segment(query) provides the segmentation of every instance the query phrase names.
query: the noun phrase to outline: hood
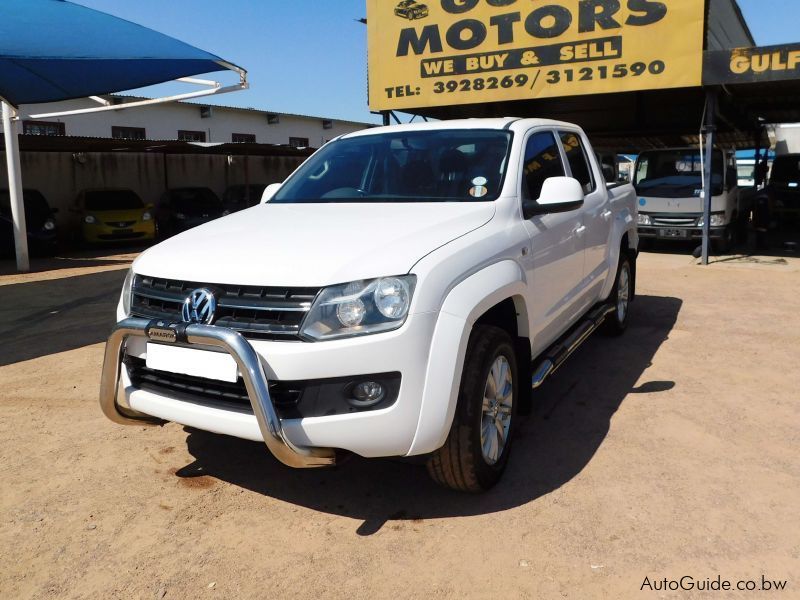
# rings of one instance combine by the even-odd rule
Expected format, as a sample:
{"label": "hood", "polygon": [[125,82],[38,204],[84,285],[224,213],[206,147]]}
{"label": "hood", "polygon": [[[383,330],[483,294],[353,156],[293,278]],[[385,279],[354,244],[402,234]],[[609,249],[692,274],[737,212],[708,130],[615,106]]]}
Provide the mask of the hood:
{"label": "hood", "polygon": [[262,204],[197,227],[153,247],[140,256],[133,265],[137,273],[157,277],[196,282],[264,286],[323,286],[376,277],[405,274],[420,259],[434,250],[488,223],[495,214],[494,202],[473,203],[321,204]]}

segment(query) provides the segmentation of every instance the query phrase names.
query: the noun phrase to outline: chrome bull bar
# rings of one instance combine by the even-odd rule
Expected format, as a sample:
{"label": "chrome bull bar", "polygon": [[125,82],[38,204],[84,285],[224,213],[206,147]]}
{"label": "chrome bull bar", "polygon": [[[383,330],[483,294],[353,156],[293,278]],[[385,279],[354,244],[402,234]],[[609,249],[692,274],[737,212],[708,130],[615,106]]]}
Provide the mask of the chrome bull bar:
{"label": "chrome bull bar", "polygon": [[160,420],[133,410],[128,406],[121,406],[117,401],[122,354],[125,342],[130,337],[141,337],[154,342],[185,346],[210,347],[221,348],[233,357],[243,378],[251,405],[261,433],[268,448],[279,461],[291,467],[308,468],[331,466],[335,464],[335,450],[328,448],[314,448],[297,446],[288,439],[270,397],[267,378],[259,356],[249,342],[238,332],[226,328],[197,324],[173,323],[161,320],[150,320],[138,318],[127,318],[116,325],[107,341],[100,387],[100,405],[105,416],[115,423],[128,425],[159,424]]}

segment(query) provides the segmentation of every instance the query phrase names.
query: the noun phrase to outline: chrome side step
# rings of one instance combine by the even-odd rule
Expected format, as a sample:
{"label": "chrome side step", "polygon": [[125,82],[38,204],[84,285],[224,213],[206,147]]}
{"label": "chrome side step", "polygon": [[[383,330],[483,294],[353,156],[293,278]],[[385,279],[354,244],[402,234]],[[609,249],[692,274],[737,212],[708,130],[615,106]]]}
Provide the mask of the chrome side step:
{"label": "chrome side step", "polygon": [[616,310],[615,306],[608,304],[603,304],[590,311],[584,319],[561,339],[554,344],[543,354],[541,360],[533,370],[532,381],[532,390],[540,387],[548,377],[555,373],[569,357],[605,320],[608,315]]}

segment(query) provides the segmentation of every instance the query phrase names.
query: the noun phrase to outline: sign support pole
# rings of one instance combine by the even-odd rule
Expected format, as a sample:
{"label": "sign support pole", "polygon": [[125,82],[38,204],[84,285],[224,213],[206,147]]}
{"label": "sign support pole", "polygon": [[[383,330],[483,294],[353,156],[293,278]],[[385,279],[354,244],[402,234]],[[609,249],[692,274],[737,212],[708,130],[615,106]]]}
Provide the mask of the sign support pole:
{"label": "sign support pole", "polygon": [[704,212],[702,250],[702,265],[709,265],[711,205],[713,196],[713,162],[716,133],[717,90],[713,88],[707,90],[706,133],[706,150],[704,184]]}
{"label": "sign support pole", "polygon": [[25,216],[18,135],[18,121],[15,120],[16,110],[6,102],[2,102],[2,119],[4,132],[9,194],[14,235],[17,270],[21,272],[30,272],[30,267],[28,249],[26,220]]}

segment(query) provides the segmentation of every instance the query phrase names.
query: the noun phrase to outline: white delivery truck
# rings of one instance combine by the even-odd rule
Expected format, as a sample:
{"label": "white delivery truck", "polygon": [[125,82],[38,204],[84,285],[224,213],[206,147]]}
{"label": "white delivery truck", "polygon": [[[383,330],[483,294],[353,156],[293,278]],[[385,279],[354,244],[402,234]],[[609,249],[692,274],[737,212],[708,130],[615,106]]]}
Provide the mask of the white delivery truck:
{"label": "white delivery truck", "polygon": [[[700,150],[696,147],[644,151],[638,156],[634,172],[634,184],[638,198],[638,233],[643,242],[656,240],[671,241],[702,240],[704,223],[703,166]],[[729,251],[735,240],[744,238],[750,211],[749,200],[740,196],[735,152],[717,149],[713,153],[711,190],[712,194],[710,227],[711,239],[716,251],[721,253]]]}
{"label": "white delivery truck", "polygon": [[508,118],[414,124],[352,132],[325,145],[282,184],[267,187],[261,204],[180,234],[144,252],[134,263],[117,306],[118,323],[107,344],[101,387],[101,409],[115,422],[126,424],[171,421],[213,432],[260,441],[281,461],[293,467],[331,466],[342,451],[370,457],[427,455],[429,472],[442,485],[465,491],[485,490],[498,481],[508,460],[517,416],[528,405],[530,394],[600,325],[613,334],[623,333],[634,296],[637,250],[635,194],[631,184],[607,185],[589,141],[578,126],[554,121]]}

